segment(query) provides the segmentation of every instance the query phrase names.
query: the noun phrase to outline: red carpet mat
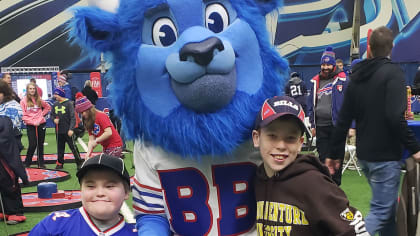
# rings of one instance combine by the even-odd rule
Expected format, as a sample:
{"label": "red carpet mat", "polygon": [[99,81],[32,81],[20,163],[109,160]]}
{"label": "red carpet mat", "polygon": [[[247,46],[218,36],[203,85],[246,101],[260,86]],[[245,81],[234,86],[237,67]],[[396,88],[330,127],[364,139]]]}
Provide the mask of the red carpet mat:
{"label": "red carpet mat", "polygon": [[58,198],[42,199],[38,198],[38,193],[34,192],[30,193],[23,193],[22,198],[25,212],[47,212],[77,208],[81,206],[81,196],[79,190],[64,190],[65,194],[65,198]]}
{"label": "red carpet mat", "polygon": [[29,233],[29,231],[25,231],[27,232],[15,233],[17,234],[12,234],[9,236],[27,236]]}
{"label": "red carpet mat", "polygon": [[[33,168],[26,168],[26,172],[28,176],[29,182],[29,184],[24,187],[34,186],[41,182],[57,182],[66,180],[70,178],[70,174],[66,171],[62,170],[58,171],[58,170],[45,169]],[[22,182],[19,178],[19,182],[22,187]]]}
{"label": "red carpet mat", "polygon": [[[52,164],[57,162],[57,154],[44,154],[44,162],[47,164]],[[67,153],[64,155],[64,159],[65,163],[71,163],[75,162],[75,159],[72,153]],[[35,154],[32,158],[32,164],[36,164],[37,162],[37,155]],[[21,159],[23,163],[25,161],[26,155],[21,155]],[[83,158],[84,160],[84,156],[87,154],[85,153],[81,153],[82,160]],[[100,152],[96,152],[92,154],[94,155],[101,154]]]}

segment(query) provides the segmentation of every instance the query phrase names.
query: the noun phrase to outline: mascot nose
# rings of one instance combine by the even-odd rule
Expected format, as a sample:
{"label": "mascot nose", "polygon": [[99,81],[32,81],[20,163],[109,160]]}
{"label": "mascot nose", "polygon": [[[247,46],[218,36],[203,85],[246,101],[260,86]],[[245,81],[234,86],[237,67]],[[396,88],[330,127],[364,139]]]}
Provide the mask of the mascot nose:
{"label": "mascot nose", "polygon": [[201,42],[195,43],[189,43],[183,46],[180,51],[180,60],[183,61],[187,61],[190,56],[193,58],[196,63],[202,66],[206,66],[207,65],[212,61],[213,57],[216,53],[224,50],[224,47],[222,42],[219,38],[213,37],[211,37]]}

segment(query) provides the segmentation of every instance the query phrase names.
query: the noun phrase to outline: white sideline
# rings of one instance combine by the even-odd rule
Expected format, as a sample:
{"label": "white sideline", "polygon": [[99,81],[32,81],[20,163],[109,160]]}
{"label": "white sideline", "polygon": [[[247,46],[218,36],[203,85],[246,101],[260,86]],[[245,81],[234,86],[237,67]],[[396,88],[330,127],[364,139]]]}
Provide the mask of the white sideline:
{"label": "white sideline", "polygon": [[[124,217],[127,223],[133,224],[136,223],[136,220],[135,220],[133,211],[130,209],[126,203],[127,202],[123,202],[123,204],[120,210],[121,213]],[[88,147],[87,146],[83,140],[79,137],[80,138],[77,138],[78,143],[81,145],[85,152],[87,152]]]}

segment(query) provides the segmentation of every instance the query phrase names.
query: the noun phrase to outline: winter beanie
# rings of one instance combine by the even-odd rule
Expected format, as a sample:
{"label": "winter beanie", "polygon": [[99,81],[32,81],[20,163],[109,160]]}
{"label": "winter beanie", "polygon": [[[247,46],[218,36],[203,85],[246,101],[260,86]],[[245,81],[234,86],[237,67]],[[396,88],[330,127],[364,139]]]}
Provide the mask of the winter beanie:
{"label": "winter beanie", "polygon": [[67,82],[67,78],[66,75],[59,75],[61,76],[57,76],[59,77],[57,78],[59,82],[66,83]]}
{"label": "winter beanie", "polygon": [[335,53],[333,52],[333,48],[329,46],[329,47],[326,48],[322,55],[320,64],[329,64],[335,66],[336,64],[335,57]]}
{"label": "winter beanie", "polygon": [[65,91],[60,87],[56,87],[54,90],[53,94],[55,95],[59,95],[59,96],[64,98],[65,96]]}
{"label": "winter beanie", "polygon": [[75,109],[77,113],[81,113],[93,107],[92,103],[80,92],[78,92],[75,97],[76,97],[75,105]]}

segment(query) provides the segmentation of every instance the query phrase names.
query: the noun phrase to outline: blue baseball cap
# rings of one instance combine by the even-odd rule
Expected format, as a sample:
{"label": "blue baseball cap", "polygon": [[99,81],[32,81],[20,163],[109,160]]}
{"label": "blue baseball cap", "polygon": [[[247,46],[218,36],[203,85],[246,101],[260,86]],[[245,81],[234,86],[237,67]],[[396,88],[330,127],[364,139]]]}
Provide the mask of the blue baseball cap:
{"label": "blue baseball cap", "polygon": [[276,96],[265,100],[257,116],[254,128],[256,130],[265,127],[273,121],[278,118],[286,115],[295,117],[299,124],[303,132],[310,136],[311,132],[304,122],[305,114],[301,105],[294,99],[290,97],[286,96]]}

